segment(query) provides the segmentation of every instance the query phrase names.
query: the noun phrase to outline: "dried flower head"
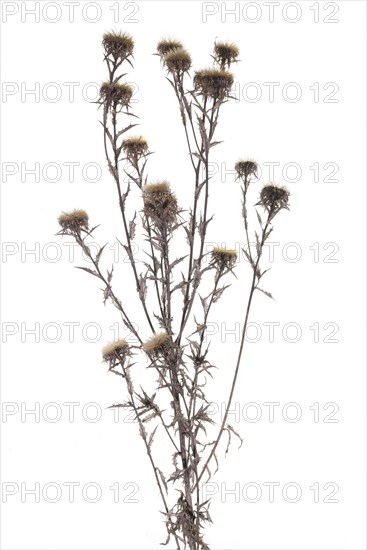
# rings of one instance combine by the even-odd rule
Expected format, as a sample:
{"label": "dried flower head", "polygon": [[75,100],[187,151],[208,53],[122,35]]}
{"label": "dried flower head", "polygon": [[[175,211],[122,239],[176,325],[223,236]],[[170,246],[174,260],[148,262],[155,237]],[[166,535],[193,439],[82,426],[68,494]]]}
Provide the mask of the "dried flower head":
{"label": "dried flower head", "polygon": [[120,32],[110,32],[104,34],[102,43],[104,48],[106,57],[111,56],[114,61],[122,61],[129,58],[133,54],[134,46],[134,40],[129,34]]}
{"label": "dried flower head", "polygon": [[237,254],[236,250],[227,249],[222,247],[214,247],[212,251],[212,260],[216,267],[221,270],[225,268],[230,269],[235,265],[237,258]]}
{"label": "dried flower head", "polygon": [[122,143],[122,148],[127,158],[135,162],[148,153],[148,144],[146,140],[141,136],[134,136],[124,140]]}
{"label": "dried flower head", "polygon": [[239,49],[236,44],[232,43],[222,42],[216,42],[214,48],[214,58],[216,62],[220,65],[221,69],[230,68],[231,64],[237,61],[237,58],[239,54]]}
{"label": "dried flower head", "polygon": [[238,177],[246,180],[252,176],[256,178],[258,177],[258,167],[257,163],[253,160],[251,159],[247,159],[249,160],[242,160],[238,161],[235,165],[235,169]]}
{"label": "dried flower head", "polygon": [[164,354],[166,350],[168,350],[169,346],[170,338],[169,334],[165,332],[161,332],[155,334],[143,344],[143,349],[146,353],[151,355],[155,357],[159,357],[160,355]]}
{"label": "dried flower head", "polygon": [[145,185],[143,189],[144,211],[145,213],[156,225],[161,226],[165,224],[169,226],[175,222],[178,211],[177,199],[170,189],[170,184],[166,181],[159,182]]}
{"label": "dried flower head", "polygon": [[157,47],[157,51],[160,56],[164,56],[169,52],[173,51],[177,49],[182,49],[183,47],[182,43],[178,41],[171,39],[163,39],[158,43]]}
{"label": "dried flower head", "polygon": [[234,81],[233,76],[230,72],[224,70],[214,69],[206,69],[195,72],[194,83],[195,91],[208,98],[218,99],[222,100],[227,97],[232,87]]}
{"label": "dried flower head", "polygon": [[169,72],[174,73],[180,75],[190,69],[192,62],[190,54],[184,49],[180,47],[170,51],[164,56],[163,61]]}
{"label": "dried flower head", "polygon": [[129,349],[127,341],[121,338],[120,340],[107,344],[102,350],[103,361],[110,363],[115,363],[116,360],[123,362],[129,353]]}
{"label": "dried flower head", "polygon": [[260,193],[260,200],[258,204],[262,205],[265,209],[272,212],[276,212],[283,208],[288,208],[288,203],[290,194],[287,188],[283,186],[279,186],[274,184],[268,184],[263,187]]}
{"label": "dried flower head", "polygon": [[81,209],[75,209],[70,212],[64,212],[58,217],[58,221],[60,225],[64,231],[76,232],[80,232],[80,230],[88,231],[88,223],[89,217],[85,210]]}
{"label": "dried flower head", "polygon": [[133,94],[133,88],[128,84],[117,84],[119,83],[112,84],[108,82],[104,82],[100,89],[100,96],[102,101],[106,103],[107,108],[111,108],[115,109],[118,107],[124,107],[128,106],[130,101]]}

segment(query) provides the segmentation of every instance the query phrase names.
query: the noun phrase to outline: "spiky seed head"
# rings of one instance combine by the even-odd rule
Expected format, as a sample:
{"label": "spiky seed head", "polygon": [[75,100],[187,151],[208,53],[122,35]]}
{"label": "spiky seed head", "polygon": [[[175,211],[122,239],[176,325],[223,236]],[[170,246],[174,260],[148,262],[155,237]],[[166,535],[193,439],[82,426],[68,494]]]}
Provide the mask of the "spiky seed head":
{"label": "spiky seed head", "polygon": [[163,60],[166,67],[169,72],[177,74],[181,74],[188,71],[191,67],[192,61],[190,54],[184,49],[181,47],[170,51],[164,56]]}
{"label": "spiky seed head", "polygon": [[141,136],[134,136],[124,140],[122,143],[122,147],[128,159],[136,161],[143,156],[148,153],[148,144],[146,140]]}
{"label": "spiky seed head", "polygon": [[128,353],[129,349],[127,341],[123,339],[107,344],[102,350],[102,356],[104,361],[110,363],[117,359],[124,359]]}
{"label": "spiky seed head", "polygon": [[238,161],[235,165],[235,169],[238,177],[241,178],[247,179],[252,176],[256,178],[258,177],[258,165],[255,160],[250,159],[246,159],[248,160],[242,160]]}
{"label": "spiky seed head", "polygon": [[162,354],[167,350],[169,346],[170,338],[169,334],[165,332],[161,332],[155,334],[143,344],[143,349],[146,353],[151,355],[157,357]]}
{"label": "spiky seed head", "polygon": [[119,106],[123,107],[128,105],[130,101],[133,94],[133,88],[128,84],[112,84],[108,82],[104,82],[101,86],[100,91],[100,96],[102,101],[106,102],[109,109],[112,105],[115,109],[118,105]]}
{"label": "spiky seed head", "polygon": [[143,189],[144,212],[156,226],[160,227],[164,224],[170,227],[176,220],[178,209],[177,200],[175,195],[171,192],[169,183],[166,181],[163,181],[145,185]]}
{"label": "spiky seed head", "polygon": [[103,39],[102,43],[105,51],[105,56],[112,56],[116,62],[118,60],[122,61],[128,58],[133,54],[134,48],[134,41],[132,37],[128,34],[123,32],[108,32],[103,35]]}
{"label": "spiky seed head", "polygon": [[221,247],[214,247],[212,251],[212,260],[216,267],[221,270],[225,268],[230,269],[235,265],[237,258],[237,254],[236,250],[228,249]]}
{"label": "spiky seed head", "polygon": [[183,46],[181,42],[173,39],[163,39],[158,43],[157,47],[157,51],[159,55],[164,56],[169,52],[173,51],[177,49],[183,48]]}
{"label": "spiky seed head", "polygon": [[227,97],[232,87],[234,81],[233,76],[230,72],[224,70],[214,69],[203,69],[205,70],[196,71],[194,78],[194,86],[196,92],[208,98],[218,99],[222,100]]}
{"label": "spiky seed head", "polygon": [[239,49],[236,44],[227,42],[216,42],[214,48],[214,57],[223,70],[227,67],[230,68],[232,62],[236,62],[239,54]]}
{"label": "spiky seed head", "polygon": [[260,193],[260,200],[258,204],[261,204],[266,210],[276,212],[283,208],[288,208],[288,204],[289,198],[290,193],[286,187],[274,184],[266,184],[263,188]]}
{"label": "spiky seed head", "polygon": [[144,187],[144,193],[150,195],[148,194],[163,193],[170,193],[170,185],[168,181],[164,180],[165,181],[155,182],[157,183],[146,184]]}
{"label": "spiky seed head", "polygon": [[81,229],[88,230],[88,222],[89,218],[87,212],[82,209],[75,209],[69,212],[64,212],[58,217],[58,221],[63,230],[67,231],[66,230],[74,232],[79,232]]}

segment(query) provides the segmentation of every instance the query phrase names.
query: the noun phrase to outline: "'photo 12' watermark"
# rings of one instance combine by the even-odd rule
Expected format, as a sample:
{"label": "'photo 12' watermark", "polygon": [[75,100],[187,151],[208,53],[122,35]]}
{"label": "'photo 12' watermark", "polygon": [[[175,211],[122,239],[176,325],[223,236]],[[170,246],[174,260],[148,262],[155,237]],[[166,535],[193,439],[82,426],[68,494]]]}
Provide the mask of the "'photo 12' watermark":
{"label": "'photo 12' watermark", "polygon": [[211,2],[202,2],[202,12],[201,14],[203,23],[233,23],[242,24],[271,23],[284,22],[290,24],[295,24],[300,22],[334,24],[339,23],[340,19],[340,2],[314,2],[304,1],[300,2],[272,1],[229,1],[215,2]]}
{"label": "'photo 12' watermark", "polygon": [[102,21],[106,24],[112,23],[119,24],[135,24],[139,23],[139,13],[141,4],[136,2],[122,2],[118,1],[112,2],[104,1],[94,2],[82,1],[4,1],[0,3],[1,15],[1,20],[3,24],[10,23],[47,23],[51,24],[64,23],[82,23],[95,24]]}

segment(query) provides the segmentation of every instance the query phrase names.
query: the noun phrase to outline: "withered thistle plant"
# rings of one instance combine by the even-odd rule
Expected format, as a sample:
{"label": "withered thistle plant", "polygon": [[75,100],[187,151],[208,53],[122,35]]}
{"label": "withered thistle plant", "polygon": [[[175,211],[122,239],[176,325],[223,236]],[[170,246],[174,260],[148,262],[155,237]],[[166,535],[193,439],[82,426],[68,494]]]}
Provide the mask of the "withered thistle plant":
{"label": "withered thistle plant", "polygon": [[[135,337],[137,344],[132,346],[125,339],[110,343],[102,349],[102,358],[109,370],[123,379],[127,396],[125,401],[111,406],[133,410],[162,501],[167,533],[166,545],[173,538],[178,549],[187,548],[191,550],[209,549],[203,538],[206,524],[212,522],[209,512],[210,501],[201,501],[201,485],[212,476],[213,465],[218,470],[219,443],[226,432],[228,438],[225,454],[228,450],[232,436],[241,437],[227,421],[239,371],[251,305],[256,290],[272,295],[260,286],[266,270],[262,269],[261,262],[264,245],[272,231],[274,220],[281,210],[288,209],[289,191],[285,188],[270,182],[257,191],[258,165],[253,159],[240,160],[235,164],[236,179],[240,182],[244,228],[242,252],[250,267],[249,294],[243,317],[242,331],[236,363],[229,382],[229,394],[223,419],[212,439],[207,434],[207,427],[215,424],[209,413],[210,401],[206,385],[209,376],[215,379],[206,338],[209,317],[213,307],[230,285],[227,281],[233,274],[238,260],[236,250],[216,247],[209,254],[204,252],[207,229],[212,220],[209,207],[209,164],[212,148],[220,143],[215,138],[219,116],[224,105],[232,99],[231,90],[234,80],[230,67],[238,61],[239,49],[234,43],[215,42],[212,67],[192,71],[191,54],[176,40],[161,40],[157,46],[157,52],[169,83],[176,97],[193,173],[192,203],[184,209],[178,204],[174,184],[164,180],[150,181],[147,175],[147,164],[150,153],[148,142],[143,136],[126,135],[136,124],[136,117],[131,108],[132,88],[122,81],[126,75],[119,70],[123,64],[133,66],[134,39],[126,33],[110,32],[103,36],[104,59],[109,77],[101,86],[99,104],[101,110],[105,153],[109,170],[116,185],[118,205],[121,214],[123,246],[129,258],[139,303],[147,323],[141,332],[151,334],[149,338],[143,338],[124,302],[116,295],[112,284],[114,272],[101,266],[103,247],[95,255],[86,241],[97,229],[89,226],[88,214],[83,210],[62,213],[59,218],[60,235],[73,237],[93,266],[80,267],[103,283],[103,302],[111,301],[121,315],[124,325]],[[159,450],[172,456],[173,471],[166,471],[157,463],[153,440],[158,428],[167,439],[167,446]],[[148,362],[148,369],[155,374],[155,392],[134,386],[134,372],[140,365]],[[143,273],[134,259],[132,244],[139,229],[145,240],[147,260],[141,263],[144,267]],[[259,227],[250,232],[248,212],[249,195],[253,190],[258,196],[253,203]],[[132,205],[135,212],[131,217],[126,210],[132,187],[138,187],[139,202]],[[187,248],[179,258],[174,258],[175,242],[182,234]],[[212,285],[210,292],[204,297],[201,290],[203,283]],[[256,247],[250,247],[250,234],[255,231]],[[173,307],[173,300],[180,296],[181,308]]]}

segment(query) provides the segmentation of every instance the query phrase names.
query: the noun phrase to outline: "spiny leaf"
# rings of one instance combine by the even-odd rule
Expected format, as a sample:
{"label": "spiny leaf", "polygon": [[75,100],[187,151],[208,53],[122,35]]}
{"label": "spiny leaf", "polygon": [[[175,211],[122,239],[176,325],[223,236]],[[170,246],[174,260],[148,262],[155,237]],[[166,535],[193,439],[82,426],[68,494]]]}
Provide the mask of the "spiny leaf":
{"label": "spiny leaf", "polygon": [[259,223],[261,228],[262,228],[262,220],[260,215],[257,209],[255,209],[257,217]]}
{"label": "spiny leaf", "polygon": [[165,488],[166,492],[167,495],[168,493],[168,489],[166,479],[162,471],[157,467],[156,468],[160,476],[162,482]]}
{"label": "spiny leaf", "polygon": [[256,287],[256,289],[260,291],[270,298],[274,300],[275,300],[271,293],[260,288],[261,287]]}
{"label": "spiny leaf", "polygon": [[151,449],[151,445],[152,445],[155,433],[158,427],[157,425],[151,434],[149,438],[148,444],[148,448]]}
{"label": "spiny leaf", "polygon": [[181,257],[172,262],[169,267],[169,271],[172,271],[174,267],[184,260],[188,255],[185,255]]}
{"label": "spiny leaf", "polygon": [[228,430],[229,430],[233,433],[240,439],[240,443],[239,447],[240,449],[243,443],[243,440],[239,434],[234,430],[232,426],[228,424],[227,426]]}
{"label": "spiny leaf", "polygon": [[129,223],[129,235],[131,240],[134,240],[136,227],[135,219],[136,217],[136,211],[133,218]]}
{"label": "spiny leaf", "polygon": [[107,245],[108,243],[105,244],[105,245],[101,247],[96,256],[95,260],[98,265],[99,262],[104,249]]}
{"label": "spiny leaf", "polygon": [[78,269],[85,271],[90,274],[96,276],[98,278],[100,278],[99,274],[95,271],[89,268],[86,267],[74,266]]}

